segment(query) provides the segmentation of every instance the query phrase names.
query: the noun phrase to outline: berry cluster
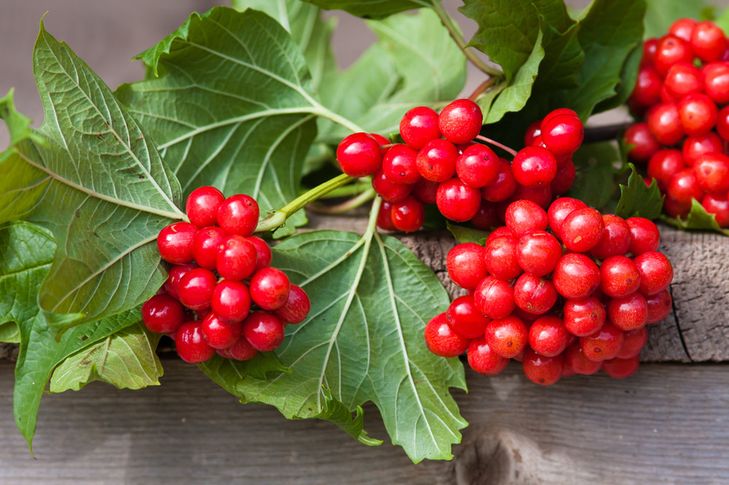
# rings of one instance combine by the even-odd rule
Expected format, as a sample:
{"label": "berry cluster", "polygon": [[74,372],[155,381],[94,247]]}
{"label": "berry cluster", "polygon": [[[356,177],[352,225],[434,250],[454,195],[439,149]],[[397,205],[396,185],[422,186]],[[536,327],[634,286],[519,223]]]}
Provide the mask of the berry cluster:
{"label": "berry cluster", "polygon": [[640,351],[648,339],[646,325],[660,322],[671,311],[672,301],[668,287],[673,277],[671,262],[658,250],[660,236],[656,225],[647,219],[636,217],[625,220],[614,215],[602,214],[578,200],[565,197],[554,201],[547,212],[534,202],[523,200],[511,203],[506,210],[506,224],[491,233],[483,246],[475,243],[459,243],[447,255],[447,269],[451,279],[468,293],[454,300],[446,311],[433,318],[425,327],[425,341],[431,351],[439,356],[454,357],[466,352],[469,365],[477,372],[492,375],[500,373],[512,358],[521,361],[526,378],[543,385],[555,384],[562,376],[575,374],[590,375],[601,369],[614,378],[625,378],[638,369]]}
{"label": "berry cluster", "polygon": [[387,139],[378,134],[356,133],[343,139],[337,148],[337,158],[344,173],[355,177],[372,176],[373,189],[384,199],[377,223],[381,229],[411,232],[420,228],[424,220],[424,204],[435,204],[442,215],[455,222],[470,222],[474,227],[485,229],[498,225],[509,202],[522,199],[531,200],[546,208],[554,197],[567,192],[574,182],[575,170],[571,155],[582,145],[583,125],[574,111],[567,109],[555,110],[529,128],[523,149],[516,153],[511,163],[498,155],[489,147],[475,140],[481,140],[509,150],[496,142],[479,136],[483,119],[480,107],[469,99],[459,99],[444,107],[439,113],[425,106],[413,108],[404,115],[400,123],[400,136],[404,143],[391,144]]}
{"label": "berry cluster", "polygon": [[285,272],[270,266],[272,254],[268,244],[262,239],[253,235],[259,218],[259,208],[256,200],[243,193],[226,198],[215,188],[206,186],[194,190],[187,199],[186,210],[190,222],[177,222],[166,227],[158,234],[157,245],[162,259],[171,265],[168,278],[162,290],[142,306],[143,322],[150,331],[173,336],[179,357],[188,363],[206,362],[216,353],[225,358],[244,361],[253,358],[257,353],[275,350],[284,339],[284,325],[303,322],[310,310],[310,301],[303,289],[290,283]]}
{"label": "berry cluster", "polygon": [[689,213],[693,198],[701,203],[707,212],[714,214],[720,227],[729,227],[729,157],[724,153],[729,136],[729,42],[720,28],[711,21],[698,22],[691,19],[681,19],[673,23],[667,35],[647,40],[643,47],[643,55],[636,85],[629,101],[633,114],[644,119],[628,128],[624,136],[632,160],[645,166],[648,184],[653,178],[666,196],[664,211],[674,217],[684,217]]}

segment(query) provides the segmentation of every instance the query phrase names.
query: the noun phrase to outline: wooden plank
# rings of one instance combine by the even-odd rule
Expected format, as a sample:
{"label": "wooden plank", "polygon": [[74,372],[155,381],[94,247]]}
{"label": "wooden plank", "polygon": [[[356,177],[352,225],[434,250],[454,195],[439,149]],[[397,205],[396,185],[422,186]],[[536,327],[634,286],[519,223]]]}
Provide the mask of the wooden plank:
{"label": "wooden plank", "polygon": [[[330,424],[314,421],[286,421],[272,408],[256,405],[241,406],[193,367],[168,359],[163,386],[135,392],[121,391],[96,383],[78,393],[48,396],[41,407],[34,461],[14,427],[11,412],[12,366],[0,362],[0,483],[230,483],[424,483],[549,483],[729,483],[729,405],[729,373],[723,365],[648,364],[637,375],[623,382],[601,376],[568,379],[551,388],[541,388],[525,381],[514,366],[497,379],[470,375],[470,394],[456,393],[464,415],[472,424],[464,432],[464,444],[455,448],[456,460],[412,465],[400,450],[388,444],[371,449],[358,444]],[[371,406],[366,412],[367,429],[376,437],[387,437]]]}

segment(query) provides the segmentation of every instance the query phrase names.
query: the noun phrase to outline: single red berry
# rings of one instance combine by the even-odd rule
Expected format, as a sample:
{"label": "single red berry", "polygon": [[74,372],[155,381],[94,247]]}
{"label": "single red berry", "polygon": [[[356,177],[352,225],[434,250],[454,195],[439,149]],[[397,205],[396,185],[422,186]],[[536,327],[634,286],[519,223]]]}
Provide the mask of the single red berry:
{"label": "single red berry", "polygon": [[257,355],[256,349],[243,337],[241,337],[230,347],[226,349],[220,349],[216,351],[223,358],[240,361],[246,361],[250,360]]}
{"label": "single red berry", "polygon": [[436,203],[437,194],[437,190],[439,186],[439,183],[426,180],[421,178],[414,186],[412,193],[421,203],[431,205]]}
{"label": "single red berry", "polygon": [[563,312],[563,323],[566,329],[572,334],[579,337],[587,336],[593,334],[601,328],[605,322],[606,318],[606,309],[597,297],[588,297],[577,299],[569,299],[564,303]]}
{"label": "single red berry", "polygon": [[284,325],[278,317],[269,313],[261,311],[250,313],[250,316],[243,322],[242,329],[245,339],[257,350],[261,352],[266,352],[275,350],[281,343],[284,339],[285,333]]}
{"label": "single red berry", "polygon": [[553,284],[549,281],[529,273],[523,273],[517,280],[514,285],[514,301],[516,306],[529,313],[535,315],[541,315],[546,313],[553,307],[557,300],[558,296]]}
{"label": "single red berry", "polygon": [[515,306],[514,297],[514,290],[508,282],[488,276],[478,285],[473,294],[474,303],[480,312],[485,316],[494,319],[504,318],[511,314]]}
{"label": "single red berry", "polygon": [[[631,95],[631,100],[642,107],[648,107],[660,102],[661,94],[661,89],[663,86],[663,81],[657,71],[651,66],[645,66],[639,70],[638,75],[634,89]],[[667,81],[671,75],[670,70],[666,77]]]}
{"label": "single red berry", "polygon": [[192,191],[188,197],[186,203],[186,213],[192,224],[199,228],[216,225],[216,221],[218,208],[225,199],[224,195],[217,188],[210,186],[203,186]]}
{"label": "single red berry", "polygon": [[240,337],[242,332],[241,324],[238,322],[232,322],[224,320],[214,313],[210,313],[201,321],[201,329],[203,336],[210,347],[217,349],[223,349],[228,348],[235,344]]}
{"label": "single red berry", "polygon": [[647,316],[647,324],[655,324],[665,319],[672,312],[672,298],[669,290],[666,289],[656,294],[652,295],[646,297],[647,309],[648,307]]}
{"label": "single red berry", "polygon": [[482,200],[479,209],[474,217],[469,221],[471,225],[477,229],[484,230],[488,230],[500,224],[499,208],[495,205]]}
{"label": "single red berry", "polygon": [[514,358],[523,352],[526,346],[528,339],[528,329],[526,325],[522,320],[515,316],[508,316],[508,317],[491,321],[486,325],[485,334],[485,339],[491,349],[499,355],[505,358]]}
{"label": "single red berry", "polygon": [[[698,159],[704,154],[719,153],[723,152],[723,144],[720,138],[713,132],[687,137],[684,141],[682,147],[682,155],[686,165],[693,166]],[[681,167],[677,167],[674,171],[679,171]]]}
{"label": "single red berry", "polygon": [[642,294],[636,292],[627,296],[611,299],[607,305],[607,312],[610,322],[623,331],[634,330],[645,325],[647,321],[647,304],[645,298]]}
{"label": "single red berry", "polygon": [[247,278],[255,271],[257,264],[257,255],[255,246],[246,238],[236,235],[226,237],[217,254],[216,268],[220,276],[229,280],[242,280]]}
{"label": "single red berry", "polygon": [[549,151],[556,156],[572,155],[582,144],[584,133],[584,128],[582,123],[578,117],[570,114],[562,114],[546,118],[541,124],[541,133],[542,139]]}
{"label": "single red berry", "polygon": [[641,283],[641,279],[640,274],[636,265],[630,258],[623,256],[612,256],[604,260],[600,268],[601,272],[601,289],[604,294],[610,297],[624,297],[638,290]]}
{"label": "single red berry", "polygon": [[254,246],[256,253],[256,263],[255,270],[258,270],[264,267],[270,266],[272,259],[272,254],[271,249],[267,242],[261,238],[256,236],[252,236],[246,239],[250,243]]}
{"label": "single red berry", "polygon": [[659,143],[665,146],[669,146],[677,144],[684,136],[684,130],[678,108],[675,103],[662,103],[652,107],[647,113],[646,120],[649,129],[652,134]]}
{"label": "single red berry", "polygon": [[631,358],[639,355],[646,343],[648,338],[648,333],[646,327],[642,327],[638,329],[624,332],[624,336],[623,343],[617,357],[622,359]]}
{"label": "single red berry", "polygon": [[726,195],[720,195],[706,194],[701,200],[701,204],[708,213],[714,215],[716,220],[720,227],[729,227],[729,197]]}
{"label": "single red berry", "polygon": [[[683,169],[685,166],[681,151],[673,149],[664,149],[656,152],[650,159],[648,163],[647,172],[648,176],[657,180],[658,185],[664,190],[669,184],[671,179],[675,173]],[[688,138],[684,145],[688,142]]]}
{"label": "single red berry", "polygon": [[661,75],[665,75],[672,65],[682,62],[689,63],[693,62],[693,54],[690,43],[678,37],[667,35],[659,39],[653,60],[653,64]]}
{"label": "single red berry", "polygon": [[695,55],[705,62],[713,62],[721,59],[727,49],[727,41],[722,29],[710,21],[703,21],[696,24],[691,37],[691,47]]}
{"label": "single red berry", "polygon": [[516,238],[510,235],[493,238],[486,242],[484,253],[484,261],[487,272],[497,278],[504,280],[510,280],[518,276],[522,271],[518,261],[518,243]]}
{"label": "single red berry", "polygon": [[[648,38],[643,43],[642,56],[640,65],[643,66],[653,65],[655,54],[657,50],[658,44],[659,39],[655,38]],[[690,40],[684,39],[688,42]]]}
{"label": "single red berry", "polygon": [[508,162],[501,160],[498,174],[494,183],[482,188],[481,195],[484,200],[491,202],[499,202],[507,200],[513,195],[517,188],[517,184],[512,172],[511,166]]}
{"label": "single red berry", "polygon": [[540,355],[528,348],[522,361],[523,371],[526,377],[531,381],[537,384],[546,386],[555,384],[560,379],[563,369],[563,360],[562,356],[548,357]]}
{"label": "single red berry", "polygon": [[607,323],[598,331],[592,335],[580,338],[580,346],[586,358],[596,362],[600,362],[611,359],[616,357],[622,346],[624,337],[622,331],[614,325]]}
{"label": "single red berry", "polygon": [[456,160],[458,156],[458,151],[454,145],[446,140],[439,139],[435,139],[430,141],[424,146],[419,151],[416,159],[418,172],[424,179],[436,182],[443,182],[449,179],[454,175],[455,171]]}
{"label": "single red berry", "polygon": [[483,119],[483,115],[479,106],[474,102],[468,99],[458,99],[445,106],[440,112],[438,125],[440,131],[447,140],[455,144],[463,144],[468,142],[475,138],[479,133],[481,129]]}
{"label": "single red berry", "polygon": [[286,303],[275,312],[278,317],[286,323],[293,324],[298,324],[305,320],[309,313],[311,306],[309,298],[305,291],[299,286],[291,284]]}
{"label": "single red berry", "polygon": [[[488,234],[485,241],[485,246],[487,246],[492,240],[503,237],[517,238],[517,235],[511,229],[506,226],[499,226]],[[505,211],[505,208],[502,210]]]}
{"label": "single red berry", "polygon": [[213,293],[211,303],[212,309],[215,314],[222,319],[234,322],[239,322],[244,320],[248,315],[251,305],[251,300],[249,291],[245,284],[237,281],[224,280],[217,284]]}
{"label": "single red berry", "polygon": [[259,217],[259,207],[254,198],[244,194],[238,194],[228,198],[219,205],[217,216],[217,224],[230,235],[250,236],[254,233]]}
{"label": "single red berry", "polygon": [[690,18],[680,18],[672,23],[669,29],[669,34],[682,39],[687,42],[690,42],[695,27],[698,21]]}
{"label": "single red berry", "polygon": [[552,272],[562,254],[562,247],[558,240],[552,235],[544,231],[536,231],[524,234],[520,237],[517,248],[517,258],[519,266],[526,272],[539,276],[544,276]]}
{"label": "single red berry", "polygon": [[465,184],[459,178],[454,178],[440,184],[437,193],[436,203],[439,211],[447,218],[454,221],[463,222],[473,218],[479,210],[481,202],[480,191]]}
{"label": "single red berry", "polygon": [[502,372],[508,364],[509,360],[501,356],[492,349],[483,337],[482,339],[472,340],[469,345],[467,352],[467,360],[470,367],[475,371],[481,374],[488,375],[496,375]]}
{"label": "single red berry", "polygon": [[551,193],[554,195],[561,195],[567,193],[571,188],[576,177],[576,168],[574,162],[570,159],[559,167],[555,178],[550,185]]}
{"label": "single red berry", "polygon": [[179,295],[178,292],[179,284],[183,276],[189,271],[196,267],[190,263],[185,265],[176,265],[171,267],[168,272],[168,277],[164,285],[164,291],[174,298],[178,299]]}
{"label": "single red berry", "polygon": [[515,234],[520,235],[536,231],[541,231],[545,230],[548,224],[548,219],[547,214],[544,209],[532,201],[522,200],[518,200],[509,204],[506,210],[505,217],[506,226],[510,228]]}
{"label": "single red berry", "polygon": [[212,226],[199,229],[195,235],[193,242],[193,251],[195,262],[200,266],[204,268],[214,270],[216,266],[217,257],[220,247],[227,237],[225,231],[216,226]]}
{"label": "single red berry", "polygon": [[576,252],[587,252],[594,248],[601,240],[604,227],[603,217],[598,210],[589,207],[580,209],[576,209],[567,216],[560,228],[560,234],[565,247],[570,250]]}
{"label": "single red berry", "polygon": [[596,246],[592,249],[591,253],[595,258],[604,259],[611,256],[622,255],[628,252],[630,248],[631,238],[630,229],[627,223],[623,218],[610,214],[606,214],[602,216],[603,218],[604,228],[600,240]]}
{"label": "single red berry", "polygon": [[672,198],[670,192],[665,196],[663,208],[664,212],[670,216],[676,218],[681,218],[685,217],[689,214],[692,204],[690,201],[676,200]]}
{"label": "single red berry", "polygon": [[667,191],[668,196],[675,201],[681,203],[690,204],[693,199],[699,199],[703,195],[703,191],[700,186],[694,170],[686,169],[675,174],[669,183]]}
{"label": "single red berry", "polygon": [[209,270],[202,268],[194,268],[187,272],[182,278],[178,286],[178,295],[181,303],[192,310],[204,310],[210,307],[212,297],[217,281],[216,276]]}
{"label": "single red berry", "polygon": [[702,69],[703,73],[703,88],[707,95],[718,104],[724,105],[729,102],[729,63],[725,62],[718,62],[704,65]]}
{"label": "single red berry", "polygon": [[715,126],[718,116],[718,109],[712,99],[708,96],[702,93],[693,93],[683,96],[678,104],[678,111],[683,132],[688,135],[699,135],[708,133]]}
{"label": "single red berry", "polygon": [[339,144],[336,151],[336,157],[344,173],[353,177],[362,177],[374,174],[380,167],[382,160],[382,150],[380,145],[377,140],[367,133],[358,132],[345,137]]}
{"label": "single red berry", "polygon": [[[666,76],[664,82],[665,87],[674,99],[679,99],[688,94],[700,92],[703,90],[703,73],[696,67],[689,63],[681,63],[672,65]],[[647,105],[658,104],[659,99]],[[660,99],[660,90],[658,96]]]}
{"label": "single red berry", "polygon": [[172,264],[183,264],[191,262],[193,258],[194,237],[197,229],[192,224],[184,222],[177,222],[167,226],[161,230],[157,238],[157,244],[160,255],[163,260]]}
{"label": "single red berry", "polygon": [[383,158],[382,165],[382,170],[388,179],[396,183],[409,185],[417,182],[420,178],[416,165],[417,152],[406,145],[398,144],[387,149]]}
{"label": "single red berry", "polygon": [[174,298],[166,294],[159,294],[154,296],[144,303],[142,307],[142,320],[148,330],[155,333],[166,334],[171,334],[175,332],[185,320],[185,314],[182,305]]}
{"label": "single red berry", "polygon": [[703,154],[694,165],[694,170],[698,184],[705,191],[711,193],[717,193],[721,192],[725,193],[729,191],[729,157],[721,153]]}
{"label": "single red berry", "polygon": [[638,370],[639,364],[639,360],[638,356],[626,359],[617,358],[608,360],[603,363],[602,368],[604,372],[614,379],[624,379],[634,374]]}
{"label": "single red berry", "polygon": [[431,319],[426,326],[424,332],[424,336],[427,347],[434,354],[443,357],[456,357],[465,352],[469,345],[469,341],[459,335],[448,325],[445,312]]}
{"label": "single red berry", "polygon": [[561,238],[561,231],[562,225],[567,216],[575,210],[587,207],[585,203],[577,199],[566,197],[562,197],[553,201],[548,210],[548,216],[549,226],[556,235]]}
{"label": "single red berry", "polygon": [[251,297],[254,303],[264,310],[276,310],[280,308],[287,302],[290,289],[290,282],[286,274],[277,268],[267,267],[256,272],[250,280],[249,289]]}
{"label": "single red berry", "polygon": [[457,244],[448,253],[446,260],[446,266],[449,277],[458,285],[469,290],[473,289],[487,276],[487,272],[485,259],[486,253],[484,247],[472,242]]}
{"label": "single red berry", "polygon": [[530,146],[524,148],[517,153],[512,163],[512,172],[517,182],[523,186],[529,187],[533,186],[549,184],[553,181],[556,176],[557,170],[557,164],[556,160],[551,152],[543,148]]}
{"label": "single red berry", "polygon": [[578,117],[577,113],[573,110],[568,108],[557,108],[543,117],[542,123],[549,122],[552,118],[566,115],[574,117]]}
{"label": "single red berry", "polygon": [[673,277],[673,271],[672,266],[668,258],[662,253],[655,251],[643,253],[635,258],[635,265],[640,275],[640,292],[646,295],[653,295],[667,288],[671,282]]}
{"label": "single red berry", "polygon": [[720,110],[717,116],[716,129],[720,137],[724,140],[729,140],[729,106],[726,106]]}
{"label": "single red berry", "polygon": [[632,217],[625,220],[630,229],[631,237],[630,252],[635,256],[650,251],[657,251],[660,241],[660,234],[656,225],[648,219],[640,217]]}
{"label": "single red berry", "polygon": [[585,356],[578,342],[576,342],[567,348],[564,354],[564,366],[571,369],[575,374],[582,375],[592,375],[598,372],[602,366],[601,362],[596,362],[589,359]]}
{"label": "single red berry", "polygon": [[184,361],[188,363],[199,363],[204,362],[210,359],[215,355],[215,351],[205,340],[201,329],[201,325],[197,322],[187,322],[182,325],[175,334],[174,340],[177,354]]}
{"label": "single red berry", "polygon": [[377,193],[381,196],[383,200],[391,203],[400,202],[408,198],[413,189],[413,185],[408,185],[397,183],[387,177],[383,171],[378,171],[372,178],[372,186]]}
{"label": "single red berry", "polygon": [[654,137],[649,128],[647,123],[642,122],[631,125],[625,132],[623,136],[624,143],[628,150],[627,154],[629,159],[637,162],[646,161],[657,151],[661,148],[658,140]]}
{"label": "single red berry", "polygon": [[529,330],[529,346],[537,354],[548,357],[553,357],[562,353],[567,346],[570,337],[561,320],[555,316],[545,316],[533,322]]}
{"label": "single red berry", "polygon": [[541,120],[538,120],[531,123],[528,127],[525,134],[524,141],[524,146],[533,146],[536,140],[541,137]]}
{"label": "single red berry", "polygon": [[473,297],[469,295],[465,295],[455,299],[450,305],[446,313],[447,320],[454,331],[463,337],[469,339],[473,339],[483,335],[488,320],[481,314],[475,306]]}
{"label": "single red berry", "polygon": [[424,221],[424,209],[422,203],[413,197],[409,197],[402,201],[392,203],[391,212],[391,220],[394,227],[398,230],[404,232],[413,232],[419,229],[422,225]]}
{"label": "single red berry", "polygon": [[588,297],[600,286],[600,270],[593,260],[583,254],[575,253],[569,253],[562,256],[559,260],[552,276],[553,283],[558,293],[564,297],[575,299]]}
{"label": "single red berry", "polygon": [[487,146],[479,144],[473,144],[466,149],[456,160],[456,172],[459,179],[470,187],[479,188],[492,184],[497,180],[501,166],[501,161],[497,155]]}
{"label": "single red berry", "polygon": [[546,185],[527,187],[520,185],[518,185],[516,190],[512,197],[513,201],[523,200],[530,201],[536,204],[546,210],[548,207],[552,199],[551,185]]}
{"label": "single red berry", "polygon": [[399,126],[400,134],[405,143],[417,150],[423,147],[430,141],[439,138],[441,134],[438,127],[439,121],[439,116],[435,111],[427,107],[421,106],[409,110],[403,117]]}

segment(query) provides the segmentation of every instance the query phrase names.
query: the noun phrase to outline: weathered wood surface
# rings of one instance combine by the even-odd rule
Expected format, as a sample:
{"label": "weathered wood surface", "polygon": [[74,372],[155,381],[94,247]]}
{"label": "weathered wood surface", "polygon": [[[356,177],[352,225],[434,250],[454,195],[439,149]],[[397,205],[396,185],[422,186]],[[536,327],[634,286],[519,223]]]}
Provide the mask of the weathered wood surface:
{"label": "weathered wood surface", "polygon": [[[121,391],[96,383],[78,393],[47,396],[42,404],[33,460],[14,426],[11,413],[12,364],[0,362],[0,484],[33,483],[219,483],[356,484],[360,483],[457,484],[622,484],[671,483],[680,484],[729,483],[729,373],[724,365],[647,364],[630,380],[616,382],[603,376],[569,379],[547,389],[528,384],[514,367],[498,378],[470,377],[470,394],[455,393],[463,413],[472,425],[464,431],[464,443],[455,448],[455,461],[411,465],[401,450],[387,444],[373,449],[361,446],[330,424],[314,421],[287,422],[273,408],[256,405],[242,406],[191,366],[168,359],[162,386],[135,392]],[[387,438],[374,409],[366,409],[367,430],[376,437]]]}

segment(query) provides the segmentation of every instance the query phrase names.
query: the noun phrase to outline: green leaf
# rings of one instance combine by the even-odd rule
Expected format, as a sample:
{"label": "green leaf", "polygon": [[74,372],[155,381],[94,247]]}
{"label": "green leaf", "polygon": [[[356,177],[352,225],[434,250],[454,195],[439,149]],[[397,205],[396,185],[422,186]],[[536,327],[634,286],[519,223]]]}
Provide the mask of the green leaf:
{"label": "green leaf", "polygon": [[725,8],[714,20],[715,24],[723,30],[725,34],[729,31],[729,8]]}
{"label": "green leaf", "polygon": [[326,411],[328,391],[351,412],[357,412],[357,407],[371,400],[379,409],[392,441],[402,446],[413,461],[452,458],[451,445],[461,440],[460,429],[466,425],[448,391],[450,387],[465,389],[463,366],[457,359],[442,359],[430,353],[424,343],[422,333],[426,322],[438,311],[448,307],[448,297],[434,274],[395,238],[379,236],[372,226],[363,237],[343,232],[319,231],[296,235],[275,247],[274,264],[284,270],[313,297],[310,319],[296,326],[289,326],[287,338],[277,352],[280,359],[292,371],[270,379],[263,386],[258,379],[242,378],[237,381],[238,394],[247,400],[275,405],[287,418],[319,417]]}
{"label": "green leaf", "polygon": [[601,209],[606,206],[616,192],[617,186],[614,178],[615,174],[615,166],[622,160],[617,146],[611,142],[602,142],[583,145],[575,154],[573,158],[576,168],[576,178],[569,195],[583,201],[589,205]]}
{"label": "green leaf", "polygon": [[5,343],[20,343],[20,334],[18,326],[15,322],[6,322],[0,325],[0,342]]}
{"label": "green leaf", "polygon": [[706,3],[701,0],[693,0],[689,1],[681,0],[646,0],[647,8],[644,21],[646,38],[655,37],[660,37],[666,34],[671,24],[677,19],[686,17],[688,18],[701,19],[706,8]]}
{"label": "green leaf", "polygon": [[488,231],[483,231],[469,227],[454,224],[449,221],[447,224],[447,229],[454,237],[457,243],[473,242],[478,244],[483,245],[488,235]]}
{"label": "green leaf", "polygon": [[663,205],[663,198],[655,180],[652,181],[650,186],[646,185],[643,178],[633,164],[628,164],[629,175],[627,184],[620,184],[620,197],[615,212],[618,216],[626,218],[636,216],[644,217],[650,219],[655,219],[660,216]]}
{"label": "green leaf", "polygon": [[77,391],[89,383],[95,381],[102,381],[121,389],[137,390],[148,386],[159,385],[159,379],[163,374],[163,368],[155,351],[161,335],[148,333],[140,323],[110,336],[99,342],[65,359],[54,371],[51,377],[50,388],[51,393],[59,393],[69,390]]}
{"label": "green leaf", "polygon": [[384,1],[380,0],[304,0],[321,8],[331,10],[344,10],[353,15],[365,18],[381,18],[404,11],[429,6],[436,0],[388,0]]}
{"label": "green leaf", "polygon": [[680,229],[687,230],[703,230],[710,231],[729,236],[729,229],[721,228],[717,222],[715,216],[707,212],[704,208],[695,198],[692,202],[690,213],[684,218],[676,218],[664,217],[663,219],[670,224]]}
{"label": "green leaf", "polygon": [[[274,353],[270,352],[260,353],[252,360],[243,362],[222,358],[217,355],[212,359],[197,366],[214,382],[233,395],[239,395],[235,385],[236,381],[244,378],[256,379],[262,382],[269,376],[276,376],[284,372],[289,372],[288,368],[284,366]],[[239,397],[245,402],[245,399],[240,395]]]}
{"label": "green leaf", "polygon": [[26,223],[14,223],[0,230],[0,281],[0,323],[15,322],[20,332],[20,342],[19,355],[16,364],[13,406],[16,424],[30,446],[35,429],[36,420],[41,398],[54,368],[67,357],[122,329],[134,324],[139,320],[139,313],[137,309],[99,321],[78,326],[64,333],[60,339],[47,323],[37,304],[38,288],[48,272],[54,257],[55,245],[49,233],[39,227]]}
{"label": "green leaf", "polygon": [[642,44],[638,44],[631,52],[626,59],[621,72],[620,81],[616,87],[617,95],[599,102],[593,112],[604,112],[621,106],[625,104],[629,98],[635,86],[637,80],[638,72],[643,51]]}
{"label": "green leaf", "polygon": [[[0,193],[33,194],[42,186],[41,197],[27,218],[51,230],[58,244],[54,263],[41,289],[39,300],[42,308],[50,313],[78,314],[78,318],[69,323],[69,318],[53,318],[53,324],[66,326],[115,314],[138,305],[158,290],[166,277],[154,242],[158,233],[166,224],[185,216],[177,207],[181,195],[178,182],[162,161],[135,120],[124,111],[108,88],[68,46],[58,41],[41,28],[33,56],[34,71],[46,117],[37,135],[29,140],[27,136],[8,150],[3,166],[10,174],[0,179]],[[7,102],[2,113],[12,129],[17,125]],[[5,212],[5,220],[14,218]]]}
{"label": "green leaf", "polygon": [[364,429],[364,411],[361,405],[356,406],[353,414],[342,402],[334,398],[331,392],[327,387],[322,390],[323,398],[323,406],[321,411],[315,418],[325,420],[334,424],[361,443],[368,446],[380,446],[384,441],[370,437]]}

